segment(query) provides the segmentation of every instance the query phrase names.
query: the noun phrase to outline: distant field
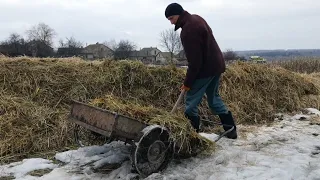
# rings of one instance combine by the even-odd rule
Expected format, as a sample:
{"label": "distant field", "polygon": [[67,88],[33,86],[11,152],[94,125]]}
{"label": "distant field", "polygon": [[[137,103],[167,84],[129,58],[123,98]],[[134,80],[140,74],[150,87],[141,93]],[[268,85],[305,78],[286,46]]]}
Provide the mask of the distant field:
{"label": "distant field", "polygon": [[297,72],[302,73],[313,73],[320,72],[320,57],[297,57],[295,58],[291,58],[281,59],[274,61],[270,62],[272,63],[280,66],[286,69]]}

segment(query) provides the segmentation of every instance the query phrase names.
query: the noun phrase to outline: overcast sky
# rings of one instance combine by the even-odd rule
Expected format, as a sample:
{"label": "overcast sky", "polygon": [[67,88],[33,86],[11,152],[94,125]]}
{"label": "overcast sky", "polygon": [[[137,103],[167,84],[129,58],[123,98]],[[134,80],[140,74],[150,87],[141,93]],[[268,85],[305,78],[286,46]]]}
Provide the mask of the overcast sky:
{"label": "overcast sky", "polygon": [[56,43],[60,38],[64,38],[72,36],[86,44],[107,41],[114,39],[118,41],[122,39],[128,39],[136,43],[139,48],[152,46],[161,48],[159,44],[159,35],[162,30],[168,29],[173,27],[164,15],[164,11],[167,5],[172,2],[178,2],[188,11],[193,14],[197,14],[205,18],[212,29],[215,37],[222,50],[230,48],[234,50],[271,49],[314,48],[320,48],[320,9],[320,0],[182,0],[178,1],[160,0],[0,0],[0,40],[6,39],[10,33],[16,32],[25,36],[25,31],[33,25],[44,22],[56,31],[57,35],[54,39]]}

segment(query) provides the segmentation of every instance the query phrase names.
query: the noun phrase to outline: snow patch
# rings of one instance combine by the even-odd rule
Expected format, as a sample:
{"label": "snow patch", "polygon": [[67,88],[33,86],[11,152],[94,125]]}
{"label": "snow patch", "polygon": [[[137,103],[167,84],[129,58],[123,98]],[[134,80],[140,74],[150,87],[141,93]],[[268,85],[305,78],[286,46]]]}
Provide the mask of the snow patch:
{"label": "snow patch", "polygon": [[125,157],[127,157],[130,152],[129,151],[130,146],[118,141],[114,141],[109,144],[107,144],[103,146],[96,146],[84,147],[80,148],[77,150],[73,150],[55,154],[55,158],[60,161],[71,164],[76,164],[81,166],[87,164],[94,162],[98,164],[95,166],[99,166],[99,163],[108,162],[113,163],[121,163]]}
{"label": "snow patch", "polygon": [[295,115],[290,119],[295,120],[310,120],[311,117],[308,115],[298,114],[296,115]]}
{"label": "snow patch", "polygon": [[320,116],[320,111],[318,109],[312,108],[306,108],[306,109],[308,112],[308,114],[316,115]]}
{"label": "snow patch", "polygon": [[34,158],[32,159],[25,159],[19,162],[12,163],[8,165],[2,166],[0,166],[0,177],[3,176],[13,176],[16,178],[21,178],[25,176],[30,172],[35,171],[33,170],[49,169],[53,169],[59,166],[55,164],[54,165],[52,161],[46,159],[38,158]]}
{"label": "snow patch", "polygon": [[118,153],[120,154],[114,153],[112,154],[109,155],[111,156],[107,156],[107,157],[95,162],[94,164],[94,168],[97,169],[102,167],[106,165],[107,164],[114,164],[121,163],[127,159],[129,158],[128,155],[129,154]]}
{"label": "snow patch", "polygon": [[200,135],[208,139],[209,139],[209,140],[214,142],[219,136],[219,135],[212,133],[214,134],[200,133],[199,132]]}

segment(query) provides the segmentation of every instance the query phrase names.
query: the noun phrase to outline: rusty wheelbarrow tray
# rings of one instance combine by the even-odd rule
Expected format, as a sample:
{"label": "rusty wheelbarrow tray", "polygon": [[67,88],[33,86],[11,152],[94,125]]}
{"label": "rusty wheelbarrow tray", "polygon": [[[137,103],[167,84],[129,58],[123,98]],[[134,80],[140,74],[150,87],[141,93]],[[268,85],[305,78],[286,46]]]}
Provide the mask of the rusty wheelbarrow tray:
{"label": "rusty wheelbarrow tray", "polygon": [[110,139],[109,143],[114,140],[119,140],[132,145],[132,156],[131,158],[132,166],[142,177],[146,177],[152,173],[161,171],[166,168],[173,156],[173,143],[169,139],[169,131],[164,127],[156,125],[150,125],[135,119],[104,109],[96,107],[78,101],[72,100],[71,111],[67,119],[76,125],[75,130],[75,138],[77,143],[82,147],[81,139],[79,139],[78,128],[81,127],[92,132],[98,136],[102,136]]}
{"label": "rusty wheelbarrow tray", "polygon": [[111,138],[115,138],[122,141],[129,142],[136,139],[141,130],[148,126],[147,124],[132,118],[104,109],[96,107],[77,101],[73,100],[73,103],[71,107],[71,112],[69,116],[69,120],[74,123],[94,132],[107,137]]}

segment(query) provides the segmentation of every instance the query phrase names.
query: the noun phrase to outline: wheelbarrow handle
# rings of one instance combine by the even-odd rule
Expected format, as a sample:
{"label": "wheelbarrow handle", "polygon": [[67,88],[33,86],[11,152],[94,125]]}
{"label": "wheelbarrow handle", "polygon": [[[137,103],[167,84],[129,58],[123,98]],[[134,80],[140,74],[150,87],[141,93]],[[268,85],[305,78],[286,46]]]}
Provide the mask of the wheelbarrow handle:
{"label": "wheelbarrow handle", "polygon": [[180,94],[178,99],[175,104],[172,110],[171,109],[171,113],[175,113],[174,112],[177,108],[181,101],[185,93],[185,90],[183,89]]}

